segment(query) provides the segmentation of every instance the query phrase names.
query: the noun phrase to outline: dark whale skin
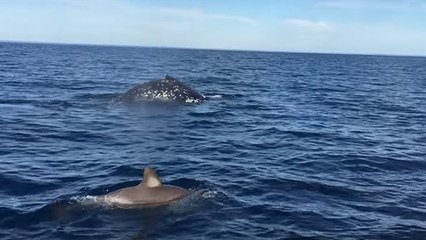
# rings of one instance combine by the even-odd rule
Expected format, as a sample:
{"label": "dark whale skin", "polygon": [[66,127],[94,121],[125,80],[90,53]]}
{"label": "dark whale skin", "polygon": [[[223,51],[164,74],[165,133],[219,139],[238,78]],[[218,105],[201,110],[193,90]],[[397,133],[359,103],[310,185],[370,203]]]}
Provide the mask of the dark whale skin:
{"label": "dark whale skin", "polygon": [[153,101],[170,101],[184,103],[200,103],[205,100],[205,96],[204,96],[192,88],[170,76],[166,75],[163,79],[159,80],[155,80],[140,84],[130,89],[121,96],[120,99],[122,102],[126,102]]}

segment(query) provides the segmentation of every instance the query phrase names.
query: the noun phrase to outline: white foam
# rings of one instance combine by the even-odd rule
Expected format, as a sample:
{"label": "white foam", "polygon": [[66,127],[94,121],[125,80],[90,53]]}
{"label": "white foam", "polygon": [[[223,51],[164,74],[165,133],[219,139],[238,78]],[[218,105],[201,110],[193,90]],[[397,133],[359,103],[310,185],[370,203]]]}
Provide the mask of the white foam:
{"label": "white foam", "polygon": [[111,205],[102,198],[100,198],[97,196],[85,195],[87,196],[75,196],[70,198],[70,200],[74,201],[83,206],[104,205],[102,206]]}
{"label": "white foam", "polygon": [[218,94],[216,95],[208,95],[207,97],[211,99],[222,99],[223,97],[223,96]]}
{"label": "white foam", "polygon": [[201,198],[206,199],[208,199],[216,197],[218,193],[216,192],[218,191],[209,190],[207,191],[206,191],[201,194]]}

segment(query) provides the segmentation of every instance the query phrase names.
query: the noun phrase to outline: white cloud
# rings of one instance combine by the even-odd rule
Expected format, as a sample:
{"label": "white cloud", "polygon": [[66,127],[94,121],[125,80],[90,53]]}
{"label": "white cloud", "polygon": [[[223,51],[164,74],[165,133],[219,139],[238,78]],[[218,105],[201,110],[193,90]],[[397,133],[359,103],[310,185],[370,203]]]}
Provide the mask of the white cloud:
{"label": "white cloud", "polygon": [[408,11],[426,11],[426,4],[424,0],[332,0],[328,1],[324,1],[317,4],[318,6],[323,7],[334,9],[370,9],[392,11],[399,11],[403,10]]}
{"label": "white cloud", "polygon": [[206,12],[200,9],[192,8],[150,8],[143,11],[156,14],[164,14],[168,16],[171,16],[182,19],[201,20],[211,20],[228,21],[240,23],[245,24],[258,25],[259,23],[254,19],[237,15],[228,15],[214,14]]}
{"label": "white cloud", "polygon": [[321,2],[317,5],[324,7],[331,8],[346,9],[363,8],[364,6],[362,2],[358,1],[359,2],[349,1],[328,1],[324,2]]}
{"label": "white cloud", "polygon": [[299,28],[300,30],[319,31],[330,29],[330,25],[325,22],[321,21],[315,21],[304,19],[286,19],[281,22],[281,24],[285,27]]}
{"label": "white cloud", "polygon": [[426,33],[408,29],[403,25],[387,24],[343,24],[334,22],[326,24],[330,27],[325,31],[303,31],[298,28],[286,28],[282,31],[277,32],[270,38],[269,47],[272,49],[278,49],[284,51],[307,52],[342,53],[388,54],[411,55],[426,55],[426,45],[422,44],[426,41]]}
{"label": "white cloud", "polygon": [[406,28],[403,25],[382,23],[383,24],[350,24],[340,25],[330,36],[330,43],[328,44],[328,48],[334,48],[334,51],[376,54],[386,54],[395,53],[393,54],[424,55],[426,52],[426,47],[422,43],[426,42],[426,33],[414,31]]}
{"label": "white cloud", "polygon": [[252,36],[256,34],[253,30],[261,24],[254,19],[236,14],[218,14],[195,8],[189,8],[149,6],[138,3],[112,0],[94,0],[90,1],[76,0],[59,1],[51,0],[45,0],[53,3],[47,7],[35,5],[30,7],[14,7],[0,8],[0,40],[8,40],[74,43],[133,45],[214,48],[246,48],[248,42],[257,37],[248,37],[244,38],[241,36]]}
{"label": "white cloud", "polygon": [[[208,12],[202,9],[196,8],[170,7],[161,7],[145,6],[141,4],[133,4],[129,2],[112,0],[94,0],[90,1],[84,0],[65,0],[65,3],[74,8],[77,9],[88,12],[96,12],[96,10],[106,10],[113,15],[118,12],[122,15],[126,15],[129,17],[137,17],[136,19],[149,17],[156,19],[162,18],[167,19],[173,19],[173,21],[184,21],[188,20],[195,21],[212,20],[221,21],[226,21],[235,23],[256,25],[258,22],[251,18],[238,15],[232,15],[216,14]],[[127,18],[127,21],[136,20]],[[126,21],[126,18],[121,20]]]}

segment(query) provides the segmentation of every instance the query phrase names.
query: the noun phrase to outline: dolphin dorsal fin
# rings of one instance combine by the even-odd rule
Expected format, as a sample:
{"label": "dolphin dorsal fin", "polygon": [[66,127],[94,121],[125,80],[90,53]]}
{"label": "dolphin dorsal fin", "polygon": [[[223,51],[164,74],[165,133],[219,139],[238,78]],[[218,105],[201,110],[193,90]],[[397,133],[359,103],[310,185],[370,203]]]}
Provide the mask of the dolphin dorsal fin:
{"label": "dolphin dorsal fin", "polygon": [[145,167],[144,171],[144,175],[143,180],[140,185],[148,187],[157,187],[162,185],[161,181],[157,174],[156,174],[155,170],[149,167]]}

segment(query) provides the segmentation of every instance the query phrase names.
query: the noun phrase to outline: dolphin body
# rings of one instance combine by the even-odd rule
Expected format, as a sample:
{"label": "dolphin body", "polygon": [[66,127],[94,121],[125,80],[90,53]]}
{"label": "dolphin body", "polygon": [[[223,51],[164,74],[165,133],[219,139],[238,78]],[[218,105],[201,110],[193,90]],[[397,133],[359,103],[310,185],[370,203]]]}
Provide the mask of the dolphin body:
{"label": "dolphin body", "polygon": [[189,191],[180,187],[171,185],[162,185],[161,181],[154,169],[145,166],[144,173],[144,177],[141,183],[138,185],[117,190],[105,195],[97,196],[95,200],[125,208],[141,206],[152,206],[169,204],[181,199],[189,195]]}
{"label": "dolphin body", "polygon": [[169,75],[165,75],[163,79],[159,80],[155,80],[140,84],[130,89],[122,95],[121,94],[120,100],[124,102],[134,102],[155,100],[160,101],[171,101],[185,103],[199,103],[205,101],[205,96],[201,94],[192,88],[177,80]]}

